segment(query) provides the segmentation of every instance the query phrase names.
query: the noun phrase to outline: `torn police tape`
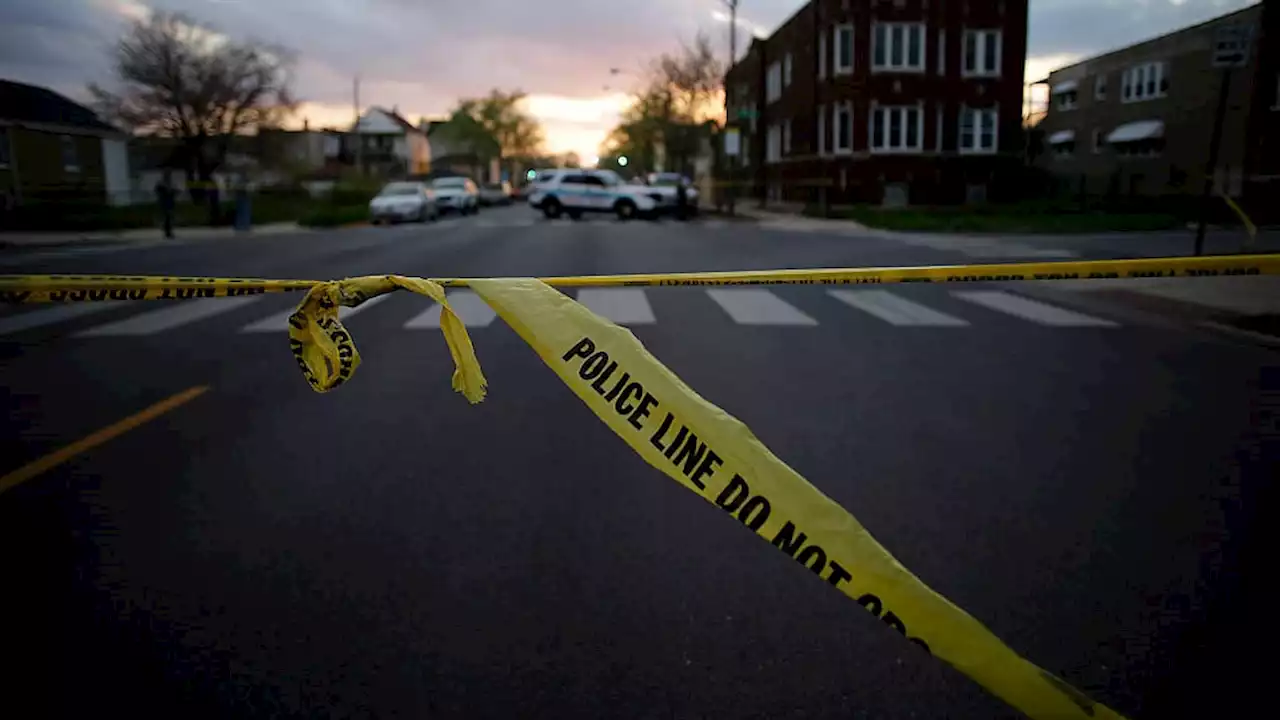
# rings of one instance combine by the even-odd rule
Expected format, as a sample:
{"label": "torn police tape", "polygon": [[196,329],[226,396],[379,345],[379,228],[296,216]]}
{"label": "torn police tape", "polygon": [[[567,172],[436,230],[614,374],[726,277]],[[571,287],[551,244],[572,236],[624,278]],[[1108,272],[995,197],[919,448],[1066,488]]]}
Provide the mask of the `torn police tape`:
{"label": "torn police tape", "polygon": [[464,326],[449,306],[443,287],[469,286],[508,323],[579,398],[645,461],[731,515],[749,529],[841,591],[921,649],[942,659],[1032,718],[1116,718],[1120,716],[1018,655],[975,619],[933,591],[894,559],[851,514],[831,500],[770,452],[745,425],[698,395],[644,349],[629,331],[601,318],[549,286],[590,286],[797,284],[867,284],[901,282],[955,282],[1280,274],[1280,256],[1243,256],[929,267],[590,276],[538,279],[427,279],[380,275],[332,282],[117,276],[25,276],[0,278],[0,300],[14,303],[212,297],[305,290],[307,294],[289,321],[290,345],[309,384],[322,393],[350,380],[361,361],[353,340],[338,319],[338,310],[399,289],[428,296],[441,305],[441,327],[455,365],[453,387],[473,403],[483,400],[486,382]]}

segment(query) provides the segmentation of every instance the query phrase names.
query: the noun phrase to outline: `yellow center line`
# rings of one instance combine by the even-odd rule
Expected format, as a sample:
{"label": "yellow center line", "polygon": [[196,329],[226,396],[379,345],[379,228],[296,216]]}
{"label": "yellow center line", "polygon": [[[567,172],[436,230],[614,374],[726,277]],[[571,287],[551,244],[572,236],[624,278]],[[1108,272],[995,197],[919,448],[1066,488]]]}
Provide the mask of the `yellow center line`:
{"label": "yellow center line", "polygon": [[209,386],[197,386],[178,393],[139,412],[98,430],[87,436],[50,454],[29,463],[7,474],[0,478],[0,494],[5,492],[24,482],[40,475],[75,457],[111,440],[188,402],[209,390]]}

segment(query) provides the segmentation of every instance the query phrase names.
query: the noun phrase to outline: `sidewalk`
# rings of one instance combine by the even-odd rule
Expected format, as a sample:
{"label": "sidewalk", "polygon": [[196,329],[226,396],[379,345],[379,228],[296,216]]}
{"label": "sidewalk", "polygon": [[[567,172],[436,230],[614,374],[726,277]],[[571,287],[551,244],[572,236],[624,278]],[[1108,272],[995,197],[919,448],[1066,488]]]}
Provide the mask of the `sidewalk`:
{"label": "sidewalk", "polygon": [[750,199],[736,203],[735,210],[736,215],[755,220],[767,226],[788,229],[797,229],[816,230],[825,229],[860,232],[877,232],[858,222],[847,219],[833,219],[809,217],[801,214],[804,206],[798,203],[771,202],[764,208],[760,208],[757,199]]}
{"label": "sidewalk", "polygon": [[1080,293],[1079,297],[1122,303],[1132,308],[1236,334],[1242,334],[1269,345],[1280,345],[1280,276],[1244,277],[1162,278],[1116,280],[1074,280],[1046,283],[1046,288],[1073,293]]}
{"label": "sidewalk", "polygon": [[[159,228],[140,228],[118,231],[48,232],[0,232],[0,249],[46,248],[119,243],[152,242],[162,243],[167,241]],[[238,233],[233,227],[215,227],[199,226],[174,228],[174,235],[176,240],[199,240],[238,237],[282,235],[308,231],[295,223],[273,223],[254,226],[248,233]]]}

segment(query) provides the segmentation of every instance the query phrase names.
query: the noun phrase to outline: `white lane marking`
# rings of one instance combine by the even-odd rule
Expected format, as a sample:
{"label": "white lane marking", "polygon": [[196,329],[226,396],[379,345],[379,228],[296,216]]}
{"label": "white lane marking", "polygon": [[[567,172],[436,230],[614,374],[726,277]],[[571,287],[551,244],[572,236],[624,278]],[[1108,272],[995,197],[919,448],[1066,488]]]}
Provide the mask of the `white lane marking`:
{"label": "white lane marking", "polygon": [[[287,332],[289,317],[295,312],[296,308],[292,308],[270,316],[241,328],[239,332],[244,333]],[[373,297],[358,306],[353,308],[344,306],[339,308],[339,320],[345,320],[378,304],[389,298],[391,294],[386,294]]]}
{"label": "white lane marking", "polygon": [[880,290],[850,291],[846,290],[831,290],[829,294],[844,303],[870,314],[893,325],[902,326],[960,327],[970,325],[967,321],[940,312],[900,297],[888,291]]}
{"label": "white lane marking", "polygon": [[0,319],[0,335],[4,335],[53,324],[79,317],[129,305],[129,301],[105,301],[63,305],[27,312]]}
{"label": "white lane marking", "polygon": [[139,336],[152,335],[226,312],[262,300],[261,296],[208,298],[174,301],[172,306],[134,316],[127,319],[94,327],[76,334],[76,337]]}
{"label": "white lane marking", "polygon": [[[463,290],[448,293],[447,298],[450,306],[466,327],[486,327],[492,323],[496,317],[496,312],[474,292]],[[433,302],[429,308],[410,320],[403,326],[407,329],[427,329],[440,327],[441,307]]]}
{"label": "white lane marking", "polygon": [[710,289],[707,293],[736,323],[749,325],[817,326],[817,321],[779,298],[770,291],[761,289],[734,289],[730,290]]}
{"label": "white lane marking", "polygon": [[624,325],[653,324],[656,320],[651,306],[644,291],[637,288],[618,288],[614,289],[584,289],[579,291],[577,301],[593,312],[604,317],[613,322]]}
{"label": "white lane marking", "polygon": [[1116,323],[1106,320],[1066,310],[1050,305],[1000,291],[964,291],[951,293],[957,298],[1042,325],[1058,327],[1116,327]]}

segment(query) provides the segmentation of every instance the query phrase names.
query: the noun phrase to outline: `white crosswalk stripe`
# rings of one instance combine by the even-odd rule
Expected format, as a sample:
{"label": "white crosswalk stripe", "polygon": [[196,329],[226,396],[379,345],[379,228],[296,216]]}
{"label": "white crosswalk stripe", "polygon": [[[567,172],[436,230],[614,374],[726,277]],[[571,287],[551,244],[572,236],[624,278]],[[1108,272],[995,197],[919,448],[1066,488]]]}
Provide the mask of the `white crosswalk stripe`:
{"label": "white crosswalk stripe", "polygon": [[737,323],[747,325],[816,326],[817,321],[779,298],[770,291],[762,289],[734,289],[730,290],[713,289],[705,291]]}
{"label": "white crosswalk stripe", "polygon": [[169,307],[140,314],[127,319],[98,326],[77,333],[76,337],[143,336],[152,335],[227,312],[246,305],[259,301],[261,297],[249,296],[245,297],[207,298],[191,300],[176,301]]}
{"label": "white crosswalk stripe", "polygon": [[833,290],[828,293],[842,302],[892,324],[898,326],[958,327],[970,325],[967,321],[937,311],[925,306],[902,298],[888,291],[879,290],[850,291],[846,290]]}
{"label": "white crosswalk stripe", "polygon": [[1066,310],[1050,305],[1000,291],[965,291],[952,293],[957,298],[1041,325],[1057,327],[1115,327],[1116,323],[1106,320]]}
{"label": "white crosswalk stripe", "polygon": [[77,304],[61,305],[22,313],[0,319],[0,336],[63,322],[75,318],[123,307],[131,304],[126,301],[108,301]]}
{"label": "white crosswalk stripe", "polygon": [[[448,293],[447,296],[450,307],[458,316],[466,327],[473,328],[488,327],[496,317],[496,312],[475,293],[463,290]],[[441,307],[433,302],[429,308],[410,320],[403,326],[407,329],[440,328]]]}
{"label": "white crosswalk stripe", "polygon": [[[240,328],[240,333],[287,332],[289,318],[297,308],[291,308]],[[390,294],[376,296],[367,300],[360,305],[353,308],[344,306],[339,308],[339,319],[344,321],[353,316],[365,311],[389,298]]]}
{"label": "white crosswalk stripe", "polygon": [[577,301],[593,312],[619,324],[625,325],[654,324],[656,319],[644,291],[636,288],[619,288],[617,289],[584,289],[578,292]]}

